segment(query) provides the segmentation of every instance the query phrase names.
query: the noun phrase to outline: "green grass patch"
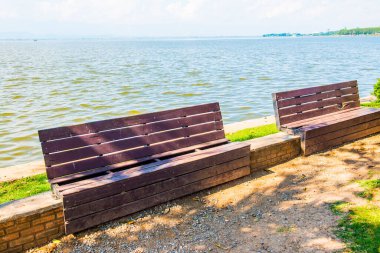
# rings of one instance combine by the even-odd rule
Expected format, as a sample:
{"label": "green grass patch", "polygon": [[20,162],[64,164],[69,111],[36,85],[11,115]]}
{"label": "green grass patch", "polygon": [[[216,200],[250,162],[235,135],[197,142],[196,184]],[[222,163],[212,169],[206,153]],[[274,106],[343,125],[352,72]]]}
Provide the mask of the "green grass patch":
{"label": "green grass patch", "polygon": [[339,215],[343,213],[348,211],[349,209],[350,203],[343,201],[337,201],[337,202],[330,204],[330,209],[335,215]]}
{"label": "green grass patch", "polygon": [[269,125],[265,125],[246,129],[241,130],[234,133],[228,134],[227,133],[226,138],[233,142],[242,141],[248,140],[265,136],[272,134],[278,133],[279,132],[276,126],[276,124],[267,124]]}
{"label": "green grass patch", "polygon": [[361,103],[361,106],[368,107],[376,108],[380,108],[380,100],[376,100],[378,101],[374,101],[365,103]]}
{"label": "green grass patch", "polygon": [[[331,205],[331,208],[334,213],[342,215],[342,218],[339,220],[338,227],[335,231],[335,234],[344,241],[349,249],[353,252],[357,252],[380,253],[380,208],[376,206],[372,205],[368,205],[356,207],[351,207],[347,212],[343,213],[341,208],[342,202],[335,204]],[[338,207],[338,210],[335,209]]]}
{"label": "green grass patch", "polygon": [[360,180],[356,182],[360,185],[360,186],[364,188],[364,191],[359,193],[358,196],[371,200],[372,200],[374,192],[375,189],[380,188],[380,179],[374,179],[372,180]]}
{"label": "green grass patch", "polygon": [[50,185],[47,180],[46,174],[41,174],[29,177],[9,182],[4,182],[0,183],[0,204],[11,201],[27,197],[43,192],[51,190]]}

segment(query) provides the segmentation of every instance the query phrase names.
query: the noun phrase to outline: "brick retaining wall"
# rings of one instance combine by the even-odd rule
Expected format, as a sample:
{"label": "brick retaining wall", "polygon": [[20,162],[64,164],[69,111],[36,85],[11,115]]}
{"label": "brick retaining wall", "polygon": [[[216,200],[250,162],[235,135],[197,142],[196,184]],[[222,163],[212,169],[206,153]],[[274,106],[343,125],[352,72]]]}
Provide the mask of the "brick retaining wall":
{"label": "brick retaining wall", "polygon": [[50,193],[43,193],[24,199],[0,205],[0,252],[20,252],[35,247],[43,245],[63,235],[64,231],[63,222],[64,224],[62,204],[59,201],[52,198]]}
{"label": "brick retaining wall", "polygon": [[270,167],[287,161],[296,157],[301,154],[300,142],[300,138],[297,136],[290,136],[281,132],[276,134],[271,135],[260,138],[246,141],[251,144],[251,171],[257,171],[255,170],[265,169]]}

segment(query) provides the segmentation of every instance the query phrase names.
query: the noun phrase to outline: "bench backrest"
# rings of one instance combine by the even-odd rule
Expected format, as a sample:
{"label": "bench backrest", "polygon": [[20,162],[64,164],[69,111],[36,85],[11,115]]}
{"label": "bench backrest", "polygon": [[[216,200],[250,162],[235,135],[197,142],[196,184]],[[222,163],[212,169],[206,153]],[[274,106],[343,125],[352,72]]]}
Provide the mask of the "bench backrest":
{"label": "bench backrest", "polygon": [[339,83],[314,87],[276,93],[272,94],[277,126],[279,129],[285,125],[293,122],[310,118],[351,108],[360,106],[357,81],[350,81]]}
{"label": "bench backrest", "polygon": [[213,103],[158,112],[75,125],[42,130],[38,131],[46,166],[47,176],[51,183],[74,179],[99,173],[144,161],[151,160],[153,155],[177,150],[196,145],[225,138],[219,103]]}

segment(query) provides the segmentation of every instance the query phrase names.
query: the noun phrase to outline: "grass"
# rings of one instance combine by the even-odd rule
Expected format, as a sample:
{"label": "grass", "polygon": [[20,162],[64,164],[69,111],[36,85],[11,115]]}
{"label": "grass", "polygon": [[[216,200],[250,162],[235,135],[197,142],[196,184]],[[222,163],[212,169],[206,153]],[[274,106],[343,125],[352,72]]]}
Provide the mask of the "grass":
{"label": "grass", "polygon": [[361,180],[357,182],[365,189],[364,194],[360,195],[370,200],[369,204],[361,206],[355,206],[349,203],[340,201],[330,205],[330,208],[333,213],[341,216],[341,217],[338,223],[338,227],[335,231],[336,235],[345,242],[350,252],[357,252],[380,253],[380,207],[372,202],[371,201],[376,189],[380,188],[380,179],[376,179],[374,180]]}
{"label": "grass", "polygon": [[374,193],[375,189],[380,188],[380,179],[376,179],[372,180],[361,180],[357,181],[362,188],[364,188],[364,191],[360,193],[359,192],[359,196],[365,198],[369,200],[372,200]]}
{"label": "grass", "polygon": [[276,129],[276,124],[267,124],[269,125],[265,125],[246,129],[241,130],[234,133],[228,134],[227,133],[226,138],[233,142],[242,141],[261,137],[277,133],[279,132],[277,128]]}
{"label": "grass", "polygon": [[380,108],[380,100],[376,100],[378,101],[374,101],[365,103],[361,103],[361,106],[368,107],[376,108]]}
{"label": "grass", "polygon": [[46,174],[41,174],[29,177],[9,182],[4,182],[0,183],[0,204],[11,201],[27,197],[43,192],[50,190],[50,185],[47,180]]}

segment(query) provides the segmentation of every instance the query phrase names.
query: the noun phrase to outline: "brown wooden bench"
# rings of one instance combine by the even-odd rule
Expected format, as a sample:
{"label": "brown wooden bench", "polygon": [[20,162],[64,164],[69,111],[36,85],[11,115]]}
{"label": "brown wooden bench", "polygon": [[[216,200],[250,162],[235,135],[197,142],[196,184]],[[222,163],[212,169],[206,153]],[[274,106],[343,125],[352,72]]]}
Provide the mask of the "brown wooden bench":
{"label": "brown wooden bench", "polygon": [[63,199],[66,234],[70,234],[144,209],[186,195],[242,177],[249,174],[250,152],[249,145],[241,143],[229,143],[225,137],[219,103],[213,103],[184,108],[69,126],[38,131],[45,161],[47,174],[55,195]]}
{"label": "brown wooden bench", "polygon": [[350,81],[341,83],[307,88],[276,93],[273,94],[273,98],[277,127],[281,130],[285,131],[291,134],[300,135],[302,149],[305,155],[307,155],[360,138],[376,133],[380,131],[380,109],[360,107],[357,81]]}

